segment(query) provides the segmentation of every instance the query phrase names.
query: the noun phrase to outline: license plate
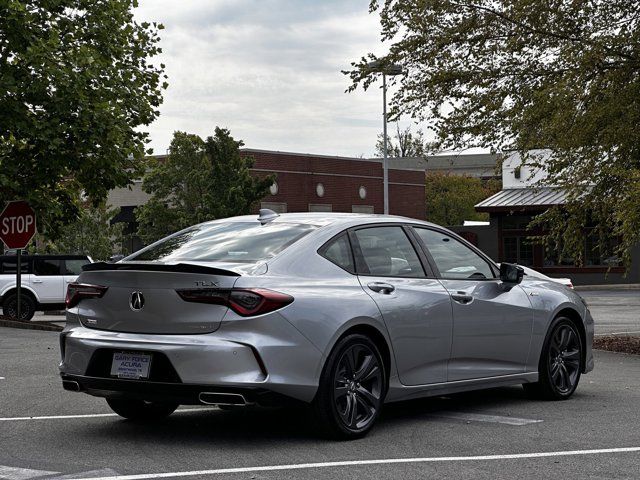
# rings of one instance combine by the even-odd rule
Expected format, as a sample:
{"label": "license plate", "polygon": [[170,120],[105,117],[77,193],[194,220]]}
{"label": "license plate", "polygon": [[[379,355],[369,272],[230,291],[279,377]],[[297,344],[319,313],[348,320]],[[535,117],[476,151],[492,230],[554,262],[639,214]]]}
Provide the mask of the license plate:
{"label": "license plate", "polygon": [[152,356],[148,354],[121,352],[117,352],[113,354],[113,359],[111,369],[111,375],[117,376],[118,378],[135,379],[143,379],[148,378]]}

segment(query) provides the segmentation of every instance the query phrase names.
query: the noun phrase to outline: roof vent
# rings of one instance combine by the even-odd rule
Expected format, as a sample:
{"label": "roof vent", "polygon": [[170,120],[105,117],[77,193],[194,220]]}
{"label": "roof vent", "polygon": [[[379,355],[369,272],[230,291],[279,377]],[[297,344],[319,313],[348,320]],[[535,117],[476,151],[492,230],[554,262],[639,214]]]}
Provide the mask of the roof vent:
{"label": "roof vent", "polygon": [[259,211],[259,215],[258,219],[261,223],[263,225],[269,222],[274,220],[275,218],[279,217],[279,214],[269,209],[260,209]]}

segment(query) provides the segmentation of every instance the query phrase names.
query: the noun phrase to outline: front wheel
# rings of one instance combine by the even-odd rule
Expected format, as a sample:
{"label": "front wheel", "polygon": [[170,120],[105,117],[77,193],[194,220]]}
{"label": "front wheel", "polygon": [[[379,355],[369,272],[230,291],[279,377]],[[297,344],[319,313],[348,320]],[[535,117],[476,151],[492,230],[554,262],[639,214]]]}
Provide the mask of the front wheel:
{"label": "front wheel", "polygon": [[380,352],[374,343],[366,336],[358,334],[352,334],[340,340],[334,348],[328,359],[322,374],[317,395],[313,403],[313,407],[319,427],[329,436],[345,439],[352,439],[364,436],[373,426],[380,413],[386,392],[386,373]]}
{"label": "front wheel", "polygon": [[551,400],[562,400],[567,399],[575,392],[580,379],[582,367],[582,345],[580,336],[574,324],[568,318],[558,317],[552,324],[549,334],[543,347],[539,364],[539,381],[535,383],[523,384],[525,391],[535,397]]}
{"label": "front wheel", "polygon": [[119,399],[106,399],[107,403],[114,412],[122,417],[131,420],[145,422],[149,422],[162,419],[172,414],[177,408],[179,404],[167,402],[152,402],[135,399],[117,398]]}
{"label": "front wheel", "polygon": [[17,312],[18,308],[18,297],[16,293],[12,293],[6,297],[2,306],[4,315],[8,316],[11,320],[29,321],[32,319],[35,313],[36,304],[34,300],[30,295],[23,292],[20,296],[20,319],[17,318],[18,314]]}

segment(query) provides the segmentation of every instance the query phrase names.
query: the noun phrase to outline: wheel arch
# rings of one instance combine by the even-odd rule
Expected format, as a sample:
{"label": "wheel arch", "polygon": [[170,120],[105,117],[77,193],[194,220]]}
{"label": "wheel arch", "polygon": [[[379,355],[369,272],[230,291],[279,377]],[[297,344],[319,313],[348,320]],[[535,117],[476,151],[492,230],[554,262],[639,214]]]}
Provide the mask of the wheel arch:
{"label": "wheel arch", "polygon": [[[30,288],[24,285],[21,288],[21,295],[28,295],[32,298],[35,303],[37,308],[40,303],[36,293]],[[5,290],[0,297],[0,304],[4,303],[6,297],[16,292],[17,290],[16,286],[14,285]]]}
{"label": "wheel arch", "polygon": [[326,361],[330,353],[339,341],[349,335],[354,334],[361,334],[366,336],[372,340],[380,352],[386,372],[386,382],[388,387],[389,380],[392,376],[391,372],[393,355],[386,336],[376,326],[366,323],[352,324],[338,335],[331,344],[330,348],[328,348],[323,360],[322,369],[326,368]]}
{"label": "wheel arch", "polygon": [[577,329],[580,338],[581,346],[581,371],[584,373],[586,366],[586,329],[582,317],[575,309],[568,307],[564,307],[554,315],[554,320],[560,317],[564,317],[571,321]]}

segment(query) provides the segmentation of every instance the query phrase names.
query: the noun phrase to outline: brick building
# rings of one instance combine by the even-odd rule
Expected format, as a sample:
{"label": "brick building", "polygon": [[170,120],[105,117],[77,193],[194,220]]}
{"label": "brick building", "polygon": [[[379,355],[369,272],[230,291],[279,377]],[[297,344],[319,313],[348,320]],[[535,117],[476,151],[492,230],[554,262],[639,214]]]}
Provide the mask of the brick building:
{"label": "brick building", "polygon": [[[254,158],[253,174],[261,176],[275,174],[276,180],[269,193],[255,208],[256,213],[259,208],[269,208],[278,212],[324,211],[366,213],[383,213],[383,160],[378,158],[371,159],[308,154],[251,149],[242,149],[240,153]],[[389,159],[389,197],[390,213],[424,220],[426,215],[425,196],[425,172],[438,171],[487,178],[494,173],[497,156],[490,154],[469,155],[462,154],[421,158],[399,158]],[[142,180],[136,180],[131,187],[115,189],[109,193],[107,204],[120,210],[113,221],[126,223],[125,232],[131,235],[126,250],[135,251],[143,245],[135,235],[137,228],[134,211],[136,207],[145,203],[149,197],[142,189]],[[159,160],[166,155],[158,155]]]}
{"label": "brick building", "polygon": [[[280,213],[287,212],[325,211],[367,213],[383,213],[383,168],[381,159],[369,159],[305,154],[248,149],[242,149],[243,153],[254,158],[255,162],[252,170],[257,175],[275,174],[277,179],[270,192],[261,203],[261,208],[269,208]],[[425,192],[424,169],[406,167],[402,168],[394,167],[389,169],[389,193],[390,213],[421,219],[425,219]]]}

